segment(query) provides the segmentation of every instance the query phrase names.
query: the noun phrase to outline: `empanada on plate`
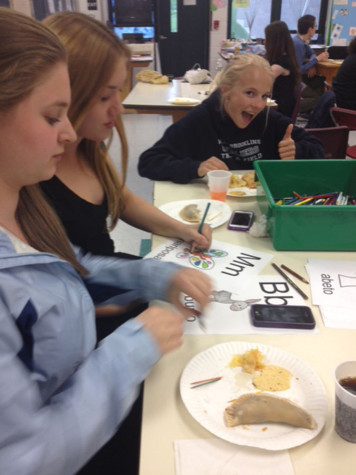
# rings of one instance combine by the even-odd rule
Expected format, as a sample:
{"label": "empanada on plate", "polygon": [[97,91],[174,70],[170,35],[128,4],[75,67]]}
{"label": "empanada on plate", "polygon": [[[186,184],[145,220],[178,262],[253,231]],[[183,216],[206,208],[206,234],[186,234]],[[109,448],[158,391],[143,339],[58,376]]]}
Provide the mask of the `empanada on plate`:
{"label": "empanada on plate", "polygon": [[225,423],[228,427],[233,427],[238,425],[242,425],[273,422],[288,424],[297,427],[312,429],[316,428],[316,423],[312,415],[302,408],[288,399],[282,398],[265,393],[247,393],[232,401],[230,405],[224,411]]}

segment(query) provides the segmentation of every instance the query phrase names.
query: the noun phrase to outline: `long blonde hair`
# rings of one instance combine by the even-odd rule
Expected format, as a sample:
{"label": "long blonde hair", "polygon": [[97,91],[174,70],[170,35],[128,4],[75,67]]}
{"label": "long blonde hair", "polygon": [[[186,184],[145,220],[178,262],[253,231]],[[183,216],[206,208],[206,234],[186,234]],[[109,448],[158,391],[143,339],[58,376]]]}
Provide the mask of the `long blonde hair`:
{"label": "long blonde hair", "polygon": [[[33,89],[39,85],[45,76],[57,63],[66,63],[66,53],[63,46],[55,35],[45,27],[35,20],[7,8],[0,8],[0,113],[7,112],[20,103],[32,93]],[[25,236],[30,244],[39,251],[52,253],[69,262],[81,274],[88,273],[77,261],[64,230],[56,214],[48,204],[37,185],[22,187],[16,212],[16,218]]]}
{"label": "long blonde hair", "polygon": [[[218,88],[221,89],[225,85],[228,89],[232,89],[249,71],[252,67],[263,69],[271,78],[273,82],[274,76],[270,65],[267,60],[255,54],[247,53],[236,55],[227,65],[215,79]],[[224,94],[221,94],[222,108],[224,104]]]}
{"label": "long blonde hair", "polygon": [[[69,118],[76,132],[89,111],[98,99],[98,94],[101,89],[106,86],[120,60],[129,61],[130,57],[130,51],[126,45],[120,41],[110,29],[98,21],[84,14],[69,12],[61,12],[48,17],[42,22],[58,35],[67,50],[69,71],[71,84],[72,100],[69,112]],[[110,221],[110,230],[114,227],[123,209],[124,204],[121,196],[126,177],[127,165],[127,142],[120,114],[116,120],[116,126],[121,142],[122,154],[122,182],[120,183],[115,170],[108,158],[107,146],[103,142],[99,143],[86,139],[81,140],[79,148],[96,174],[105,192],[107,198]]]}

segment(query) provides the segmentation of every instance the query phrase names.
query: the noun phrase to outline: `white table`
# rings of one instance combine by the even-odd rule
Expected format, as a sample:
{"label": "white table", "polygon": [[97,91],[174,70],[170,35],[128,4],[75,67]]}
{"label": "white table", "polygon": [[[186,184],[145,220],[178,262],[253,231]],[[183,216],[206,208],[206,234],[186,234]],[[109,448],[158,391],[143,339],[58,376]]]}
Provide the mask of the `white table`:
{"label": "white table", "polygon": [[[326,424],[321,433],[310,442],[289,451],[296,475],[348,475],[355,473],[356,453],[356,445],[345,441],[338,436],[334,430],[334,393],[333,372],[336,365],[343,360],[356,359],[356,332],[352,330],[337,330],[324,327],[317,307],[312,307],[320,333],[311,335],[219,335],[185,336],[183,346],[178,350],[163,357],[153,369],[145,383],[140,466],[140,475],[175,475],[173,441],[179,439],[209,438],[214,436],[198,424],[184,407],[179,392],[179,380],[182,371],[191,358],[201,351],[217,343],[235,340],[262,343],[276,347],[292,353],[301,358],[315,370],[325,385],[328,402],[328,410]],[[221,240],[275,254],[273,261],[279,264],[284,263],[300,274],[306,276],[304,267],[307,257],[325,258],[356,261],[356,252],[309,252],[280,252],[274,251],[270,238],[253,238],[247,233],[226,230],[226,224],[214,230],[214,239]],[[153,202],[158,206],[168,201],[209,198],[206,184],[202,183],[179,185],[167,182],[156,182]],[[232,209],[250,209],[258,213],[258,209],[255,198],[240,198],[228,197],[227,202]],[[310,296],[309,286],[298,281],[298,285]],[[153,247],[164,242],[164,238],[154,237]],[[268,265],[264,273],[272,273],[272,268]]]}
{"label": "white table", "polygon": [[[125,109],[135,109],[138,113],[153,114],[164,114],[172,115],[173,122],[175,122],[185,115],[195,104],[173,104],[169,102],[177,96],[177,91],[171,82],[166,84],[155,84],[138,82],[122,103]],[[200,102],[208,97],[206,93],[211,89],[211,84],[203,84],[193,85],[182,82],[180,86],[179,96],[198,100]]]}
{"label": "white table", "polygon": [[132,56],[127,69],[127,76],[125,82],[122,87],[120,93],[122,101],[128,96],[133,87],[133,72],[135,68],[147,68],[153,60],[153,56],[143,55],[136,55]]}

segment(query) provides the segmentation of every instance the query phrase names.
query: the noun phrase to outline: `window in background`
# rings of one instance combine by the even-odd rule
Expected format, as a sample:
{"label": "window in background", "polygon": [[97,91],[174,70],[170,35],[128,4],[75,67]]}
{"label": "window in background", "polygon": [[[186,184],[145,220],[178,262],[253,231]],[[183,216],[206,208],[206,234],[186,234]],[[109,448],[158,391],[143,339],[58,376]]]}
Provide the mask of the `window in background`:
{"label": "window in background", "polygon": [[229,14],[228,25],[229,23],[228,37],[238,39],[264,38],[264,28],[271,22],[277,20],[282,20],[286,22],[291,32],[295,34],[297,27],[297,19],[305,14],[315,15],[318,28],[314,40],[323,43],[326,31],[326,21],[328,6],[328,0],[264,0],[262,3],[261,0],[229,0]]}
{"label": "window in background", "polygon": [[[230,38],[247,40],[253,38],[264,37],[264,28],[269,22],[271,7],[271,0],[263,0],[263,8],[261,8],[261,4],[258,0],[242,1],[237,1],[233,0],[231,7],[231,31]],[[239,7],[243,4],[247,6],[245,8]]]}
{"label": "window in background", "polygon": [[[288,26],[290,30],[294,30],[297,31],[297,22],[300,17],[304,15],[309,14],[315,16],[318,25],[321,4],[321,0],[283,0],[281,7],[281,20],[285,22]],[[314,39],[317,39],[318,35],[316,34]]]}
{"label": "window in background", "polygon": [[133,38],[136,35],[142,35],[143,40],[148,41],[152,41],[154,37],[154,27],[114,27],[113,30],[116,35],[117,36],[121,39],[125,39],[123,35],[132,35]]}
{"label": "window in background", "polygon": [[154,26],[153,4],[153,0],[108,0],[108,8],[109,20],[113,26],[125,27],[124,26],[130,27],[137,26],[139,27],[144,26]]}
{"label": "window in background", "polygon": [[171,33],[177,33],[178,31],[178,23],[177,4],[177,0],[170,0],[170,29]]}

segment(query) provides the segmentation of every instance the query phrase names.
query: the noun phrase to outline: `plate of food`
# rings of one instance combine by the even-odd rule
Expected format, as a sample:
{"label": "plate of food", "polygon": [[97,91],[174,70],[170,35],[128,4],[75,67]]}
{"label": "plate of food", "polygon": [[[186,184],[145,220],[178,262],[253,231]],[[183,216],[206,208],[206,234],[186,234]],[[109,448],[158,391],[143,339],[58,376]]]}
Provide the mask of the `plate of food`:
{"label": "plate of food", "polygon": [[277,105],[276,101],[270,98],[267,98],[267,106],[274,107],[278,106]]}
{"label": "plate of food", "polygon": [[158,208],[170,216],[178,220],[187,224],[198,224],[200,223],[207,205],[210,201],[210,207],[207,215],[205,221],[208,224],[213,228],[215,228],[227,222],[231,214],[231,210],[227,203],[221,201],[204,199],[198,199],[194,200],[185,200],[166,203]]}
{"label": "plate of food", "polygon": [[180,381],[180,393],[185,406],[194,419],[214,435],[231,443],[271,450],[284,450],[301,445],[311,440],[319,434],[325,425],[327,406],[325,389],[319,377],[310,366],[292,354],[273,347],[257,343],[233,341],[216,345],[196,355],[187,365],[183,371]]}
{"label": "plate of food", "polygon": [[229,184],[227,195],[229,196],[242,198],[256,196],[257,194],[257,182],[255,182],[255,171],[250,171],[243,174],[236,174],[232,173]]}
{"label": "plate of food", "polygon": [[173,98],[168,101],[172,104],[181,105],[190,105],[199,104],[201,101],[197,99],[186,97],[177,97]]}

